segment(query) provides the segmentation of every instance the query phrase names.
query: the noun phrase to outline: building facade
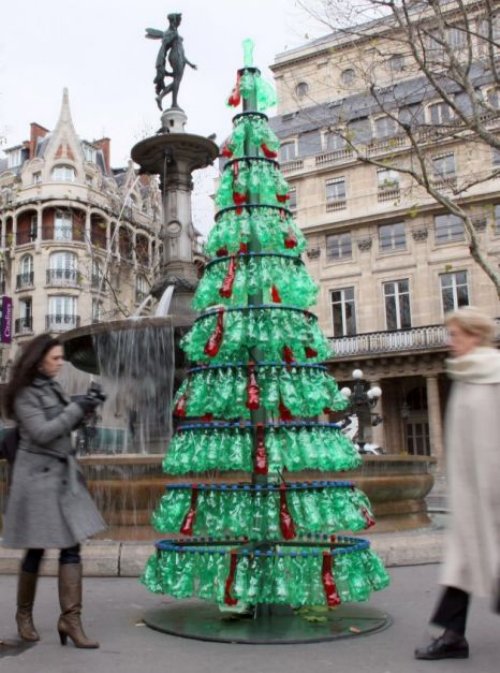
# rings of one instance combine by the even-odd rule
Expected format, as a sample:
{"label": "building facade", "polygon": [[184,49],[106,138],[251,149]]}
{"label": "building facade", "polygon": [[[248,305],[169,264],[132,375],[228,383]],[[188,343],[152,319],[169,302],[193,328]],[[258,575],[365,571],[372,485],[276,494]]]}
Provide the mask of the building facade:
{"label": "building facade", "polygon": [[1,379],[5,381],[18,344],[36,334],[47,330],[55,334],[93,322],[127,317],[135,313],[147,296],[161,262],[162,246],[160,241],[161,201],[157,180],[138,175],[131,162],[126,169],[112,169],[110,165],[110,140],[106,138],[90,142],[78,138],[71,117],[68,94],[65,89],[58,123],[52,132],[36,123],[31,124],[29,140],[4,150],[5,159],[0,159],[0,278],[2,301]]}
{"label": "building facade", "polygon": [[[322,328],[331,339],[335,355],[330,364],[332,373],[341,383],[349,385],[352,369],[361,367],[367,380],[380,386],[383,394],[375,410],[383,416],[383,424],[373,428],[373,440],[388,452],[435,456],[442,468],[442,419],[449,385],[444,374],[447,335],[442,323],[446,312],[465,304],[476,305],[493,317],[500,316],[499,300],[494,284],[472,258],[463,221],[440,205],[407,173],[394,170],[394,165],[408,169],[418,156],[410,138],[393,119],[418,119],[420,124],[419,151],[425,154],[435,185],[458,201],[473,218],[474,228],[488,261],[497,269],[500,261],[500,178],[495,174],[499,161],[498,150],[460,134],[437,135],[432,128],[452,113],[416,66],[408,49],[402,49],[390,20],[378,20],[349,35],[336,32],[306,46],[277,55],[273,68],[278,94],[278,114],[271,122],[282,143],[280,165],[292,189],[290,204],[308,241],[306,265],[321,289],[316,309]],[[484,43],[473,37],[471,64],[475,89],[485,98],[486,127],[493,133],[500,128],[497,87],[482,60]],[[470,23],[479,36],[482,32],[480,3],[471,3]],[[356,145],[379,165],[363,162],[348,140],[356,137]],[[470,46],[458,26],[457,50]],[[468,188],[455,189],[468,180]],[[461,92],[450,90],[450,95],[458,97]]]}

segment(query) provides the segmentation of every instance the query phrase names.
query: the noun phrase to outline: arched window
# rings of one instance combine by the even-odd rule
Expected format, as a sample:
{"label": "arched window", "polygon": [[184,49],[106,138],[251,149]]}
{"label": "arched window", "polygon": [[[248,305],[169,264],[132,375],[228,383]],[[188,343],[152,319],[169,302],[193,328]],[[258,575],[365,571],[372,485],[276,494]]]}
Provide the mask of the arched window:
{"label": "arched window", "polygon": [[303,82],[299,82],[295,88],[295,91],[297,98],[301,99],[303,98],[308,94],[309,90],[309,86],[307,82],[301,81]]}
{"label": "arched window", "polygon": [[136,298],[136,302],[139,303],[143,301],[148,295],[150,290],[149,285],[145,276],[139,275],[136,278],[136,292],[135,290]]}
{"label": "arched window", "polygon": [[356,75],[355,71],[352,67],[347,69],[343,70],[341,74],[341,83],[347,86],[350,85],[355,81]]}
{"label": "arched window", "polygon": [[78,275],[78,260],[77,255],[71,252],[63,251],[51,253],[49,260],[49,267],[47,271],[47,283],[65,286],[73,286],[77,283]]}
{"label": "arched window", "polygon": [[76,175],[75,169],[71,166],[63,164],[54,166],[52,170],[51,175],[52,180],[56,181],[67,182],[71,182],[75,181]]}
{"label": "arched window", "polygon": [[33,262],[33,258],[31,254],[26,254],[21,257],[19,268],[20,273],[17,275],[16,282],[16,289],[21,289],[33,286],[34,282]]}
{"label": "arched window", "polygon": [[91,284],[92,289],[101,291],[104,290],[103,275],[104,277],[103,263],[99,260],[95,259],[92,261]]}

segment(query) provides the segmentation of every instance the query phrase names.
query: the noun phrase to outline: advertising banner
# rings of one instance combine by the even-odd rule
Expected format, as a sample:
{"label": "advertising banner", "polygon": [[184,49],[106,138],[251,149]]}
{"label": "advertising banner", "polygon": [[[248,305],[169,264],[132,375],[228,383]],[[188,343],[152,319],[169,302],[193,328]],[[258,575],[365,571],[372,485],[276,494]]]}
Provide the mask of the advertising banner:
{"label": "advertising banner", "polygon": [[0,339],[1,343],[11,344],[12,338],[12,298],[4,295],[1,300],[1,309],[0,332]]}

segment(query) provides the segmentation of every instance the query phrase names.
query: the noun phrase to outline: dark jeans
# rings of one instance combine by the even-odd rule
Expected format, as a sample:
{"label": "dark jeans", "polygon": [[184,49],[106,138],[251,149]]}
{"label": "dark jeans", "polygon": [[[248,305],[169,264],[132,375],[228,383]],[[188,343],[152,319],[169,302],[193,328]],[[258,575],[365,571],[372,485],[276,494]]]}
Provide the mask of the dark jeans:
{"label": "dark jeans", "polygon": [[[21,566],[22,571],[30,573],[38,573],[40,564],[44,555],[45,551],[44,549],[28,549],[23,559]],[[80,545],[78,544],[72,547],[63,549],[60,550],[59,561],[60,564],[76,564],[80,563]]]}
{"label": "dark jeans", "polygon": [[461,636],[465,635],[467,615],[470,597],[469,594],[455,587],[446,587],[431,619],[431,623],[452,631]]}

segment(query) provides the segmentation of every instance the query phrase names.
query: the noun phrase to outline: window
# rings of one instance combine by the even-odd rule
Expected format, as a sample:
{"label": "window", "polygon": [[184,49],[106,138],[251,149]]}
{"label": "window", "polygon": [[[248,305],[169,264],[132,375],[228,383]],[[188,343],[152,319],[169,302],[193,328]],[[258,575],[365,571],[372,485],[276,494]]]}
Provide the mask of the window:
{"label": "window", "polygon": [[297,201],[296,188],[291,188],[289,191],[289,198],[287,203],[287,207],[291,210],[296,210],[297,206]]}
{"label": "window", "polygon": [[295,88],[296,97],[300,99],[303,98],[307,95],[309,90],[309,86],[307,82],[299,82]]}
{"label": "window", "polygon": [[350,68],[343,70],[341,74],[341,83],[347,86],[350,85],[354,82],[356,77],[355,70],[351,68]]}
{"label": "window", "polygon": [[407,450],[410,455],[418,455],[431,456],[429,425],[423,418],[420,422],[412,420],[406,423],[406,428]]}
{"label": "window", "polygon": [[409,291],[409,281],[407,279],[394,281],[384,283],[383,287],[387,330],[407,329],[411,328],[410,296]]}
{"label": "window", "polygon": [[332,210],[344,208],[346,205],[346,187],[345,178],[340,178],[328,181],[325,183],[326,203],[326,208]]}
{"label": "window", "polygon": [[440,275],[441,291],[443,310],[444,315],[450,311],[456,310],[460,307],[469,305],[469,295],[467,277],[467,272],[461,271],[459,272],[446,273]]}
{"label": "window", "polygon": [[21,147],[12,150],[7,153],[7,166],[10,170],[10,168],[16,168],[22,165],[23,161],[23,148]]}
{"label": "window", "polygon": [[51,331],[64,331],[78,326],[77,305],[77,298],[65,295],[55,295],[49,297],[48,310],[48,314],[46,318],[46,328]]}
{"label": "window", "polygon": [[404,58],[403,54],[393,54],[389,59],[389,64],[390,70],[394,73],[403,71],[405,67]]}
{"label": "window", "polygon": [[455,158],[453,154],[432,158],[432,164],[434,179],[439,182],[444,182],[453,183],[456,177]]}
{"label": "window", "polygon": [[72,241],[72,216],[71,212],[56,210],[55,214],[54,227],[54,240],[61,241]]}
{"label": "window", "polygon": [[33,328],[32,321],[32,299],[30,296],[19,301],[19,319],[15,323],[15,332],[18,334],[27,333],[31,333]]}
{"label": "window", "polygon": [[386,138],[395,135],[397,129],[395,120],[388,116],[383,116],[375,119],[375,135],[377,139]]}
{"label": "window", "polygon": [[399,181],[400,177],[398,172],[393,169],[381,169],[377,171],[378,190],[399,190]]}
{"label": "window", "polygon": [[500,108],[500,92],[498,88],[488,89],[487,96],[487,101],[490,106],[497,110]]}
{"label": "window", "polygon": [[286,162],[295,159],[297,155],[296,150],[296,144],[294,140],[290,142],[286,142],[282,144],[279,150],[279,158],[280,162]]}
{"label": "window", "polygon": [[345,149],[347,145],[347,142],[342,136],[335,132],[328,132],[325,136],[325,151],[336,151]]}
{"label": "window", "polygon": [[136,297],[136,303],[142,302],[149,294],[150,289],[147,280],[144,276],[136,276],[136,292],[135,290]]}
{"label": "window", "polygon": [[96,161],[96,149],[92,146],[84,143],[82,146],[83,149],[83,153],[86,161],[89,162],[95,163]]}
{"label": "window", "polygon": [[103,276],[104,276],[102,263],[98,260],[94,259],[92,263],[91,280],[91,285],[92,289],[100,291],[104,289]]}
{"label": "window", "polygon": [[51,254],[49,258],[49,268],[47,271],[47,283],[72,286],[76,284],[78,279],[78,259],[76,254],[70,252],[60,251]]}
{"label": "window", "polygon": [[494,148],[492,150],[492,163],[495,167],[496,166],[500,165],[500,149]]}
{"label": "window", "polygon": [[326,254],[327,260],[343,260],[352,258],[352,240],[350,232],[344,232],[346,233],[334,234],[326,236]]}
{"label": "window", "polygon": [[467,33],[464,27],[454,26],[450,27],[446,30],[446,36],[447,42],[450,47],[455,50],[461,49],[465,47],[467,43]]}
{"label": "window", "polygon": [[54,181],[69,182],[73,182],[76,177],[76,173],[75,169],[71,166],[65,165],[56,165],[52,171],[51,176]]}
{"label": "window", "polygon": [[440,125],[444,124],[445,125],[451,123],[453,116],[453,111],[447,103],[443,102],[440,102],[432,104],[428,107],[429,120],[431,124]]}
{"label": "window", "polygon": [[333,323],[333,337],[350,336],[356,334],[355,312],[354,291],[354,287],[348,287],[331,292]]}
{"label": "window", "polygon": [[379,249],[384,252],[399,250],[406,248],[405,224],[402,222],[383,225],[380,225],[378,229],[379,241]]}
{"label": "window", "polygon": [[102,318],[102,303],[100,300],[93,298],[92,301],[92,317],[91,315],[92,322],[100,322]]}
{"label": "window", "polygon": [[435,240],[436,244],[443,244],[455,241],[462,241],[464,238],[464,226],[462,220],[458,216],[451,214],[442,214],[444,215],[435,216],[434,220],[435,232]]}
{"label": "window", "polygon": [[30,254],[26,254],[21,258],[19,268],[20,273],[16,276],[16,289],[22,289],[28,287],[32,287],[34,282],[33,263],[33,258]]}
{"label": "window", "polygon": [[41,172],[34,172],[32,178],[32,184],[40,184],[42,181],[42,176]]}

